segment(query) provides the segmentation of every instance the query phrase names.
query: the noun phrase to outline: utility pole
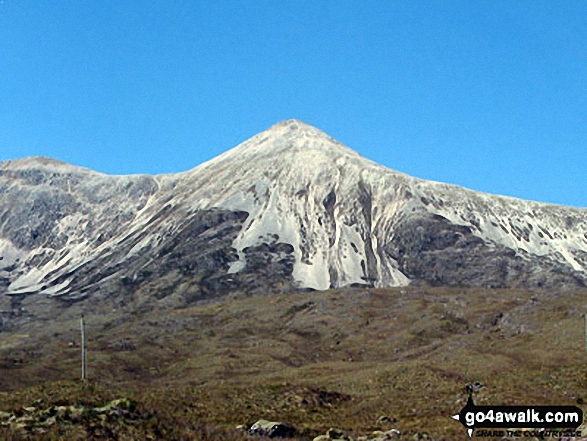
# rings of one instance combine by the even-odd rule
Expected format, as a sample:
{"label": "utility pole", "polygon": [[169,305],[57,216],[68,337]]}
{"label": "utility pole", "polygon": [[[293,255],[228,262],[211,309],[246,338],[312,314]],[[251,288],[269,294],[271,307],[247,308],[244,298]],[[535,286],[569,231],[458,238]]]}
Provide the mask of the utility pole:
{"label": "utility pole", "polygon": [[82,369],[82,380],[85,381],[86,379],[86,351],[85,332],[85,328],[84,313],[83,315],[82,313],[80,322],[81,330],[81,347]]}

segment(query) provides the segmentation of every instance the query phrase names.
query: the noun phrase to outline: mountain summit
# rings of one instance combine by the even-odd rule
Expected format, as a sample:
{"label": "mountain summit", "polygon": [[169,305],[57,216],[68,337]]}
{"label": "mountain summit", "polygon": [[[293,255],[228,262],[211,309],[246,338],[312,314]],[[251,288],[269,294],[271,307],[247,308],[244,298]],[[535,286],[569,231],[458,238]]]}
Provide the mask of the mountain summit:
{"label": "mountain summit", "polygon": [[44,158],[0,162],[0,310],[4,301],[16,304],[32,295],[72,301],[103,296],[143,296],[174,304],[183,304],[207,297],[256,292],[283,292],[305,288],[322,289],[352,285],[377,286],[398,286],[414,283],[466,286],[505,287],[571,286],[587,284],[587,211],[474,192],[456,186],[420,180],[386,168],[367,159],[312,126],[297,120],[287,120],[275,125],[216,158],[189,171],[172,175],[110,176]]}

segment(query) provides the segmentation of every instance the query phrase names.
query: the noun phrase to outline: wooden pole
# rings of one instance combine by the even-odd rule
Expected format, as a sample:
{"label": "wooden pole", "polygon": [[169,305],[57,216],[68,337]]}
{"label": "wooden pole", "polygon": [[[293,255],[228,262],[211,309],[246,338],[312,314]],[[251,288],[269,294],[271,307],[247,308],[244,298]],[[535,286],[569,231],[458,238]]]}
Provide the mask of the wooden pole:
{"label": "wooden pole", "polygon": [[80,322],[81,330],[81,346],[82,368],[82,380],[86,381],[86,352],[85,331],[85,327],[84,316],[82,313]]}

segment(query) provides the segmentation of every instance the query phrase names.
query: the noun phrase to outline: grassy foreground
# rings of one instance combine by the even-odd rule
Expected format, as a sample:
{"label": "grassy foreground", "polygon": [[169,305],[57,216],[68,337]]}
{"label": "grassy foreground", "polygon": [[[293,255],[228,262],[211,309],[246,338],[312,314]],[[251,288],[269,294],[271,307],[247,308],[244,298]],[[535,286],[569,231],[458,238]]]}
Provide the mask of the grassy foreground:
{"label": "grassy foreground", "polygon": [[465,385],[476,380],[485,385],[476,395],[476,404],[573,405],[587,401],[587,361],[584,316],[587,312],[586,291],[560,293],[411,287],[399,289],[351,289],[225,299],[177,309],[156,305],[100,305],[86,311],[89,383],[79,382],[79,317],[81,305],[68,305],[22,322],[18,329],[0,332],[0,411],[23,413],[25,407],[80,406],[97,407],[117,398],[130,398],[137,406],[128,417],[97,422],[88,419],[50,427],[41,434],[0,427],[0,439],[82,439],[86,438],[239,440],[255,439],[234,428],[240,424],[250,424],[261,418],[286,422],[298,430],[298,439],[310,439],[335,426],[355,436],[381,429],[398,428],[404,440],[425,432],[438,440],[465,439],[464,428],[449,417],[461,410],[466,400]]}

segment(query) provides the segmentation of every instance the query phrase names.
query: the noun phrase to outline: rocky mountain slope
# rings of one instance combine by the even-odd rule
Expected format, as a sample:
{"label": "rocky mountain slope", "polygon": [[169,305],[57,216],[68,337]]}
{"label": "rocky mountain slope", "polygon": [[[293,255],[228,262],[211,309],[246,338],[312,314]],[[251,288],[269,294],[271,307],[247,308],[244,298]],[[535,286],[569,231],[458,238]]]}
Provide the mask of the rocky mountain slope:
{"label": "rocky mountain slope", "polygon": [[121,300],[143,296],[176,305],[187,304],[201,298],[259,292],[281,292],[302,288],[324,289],[349,285],[398,286],[414,283],[494,287],[585,286],[587,282],[587,210],[551,205],[480,193],[451,185],[421,180],[388,169],[366,159],[315,128],[294,119],[276,125],[222,155],[187,172],[169,175],[110,176],[43,157],[0,162],[0,309],[15,308],[27,296],[53,297],[69,302],[91,297],[96,299],[117,295]]}

